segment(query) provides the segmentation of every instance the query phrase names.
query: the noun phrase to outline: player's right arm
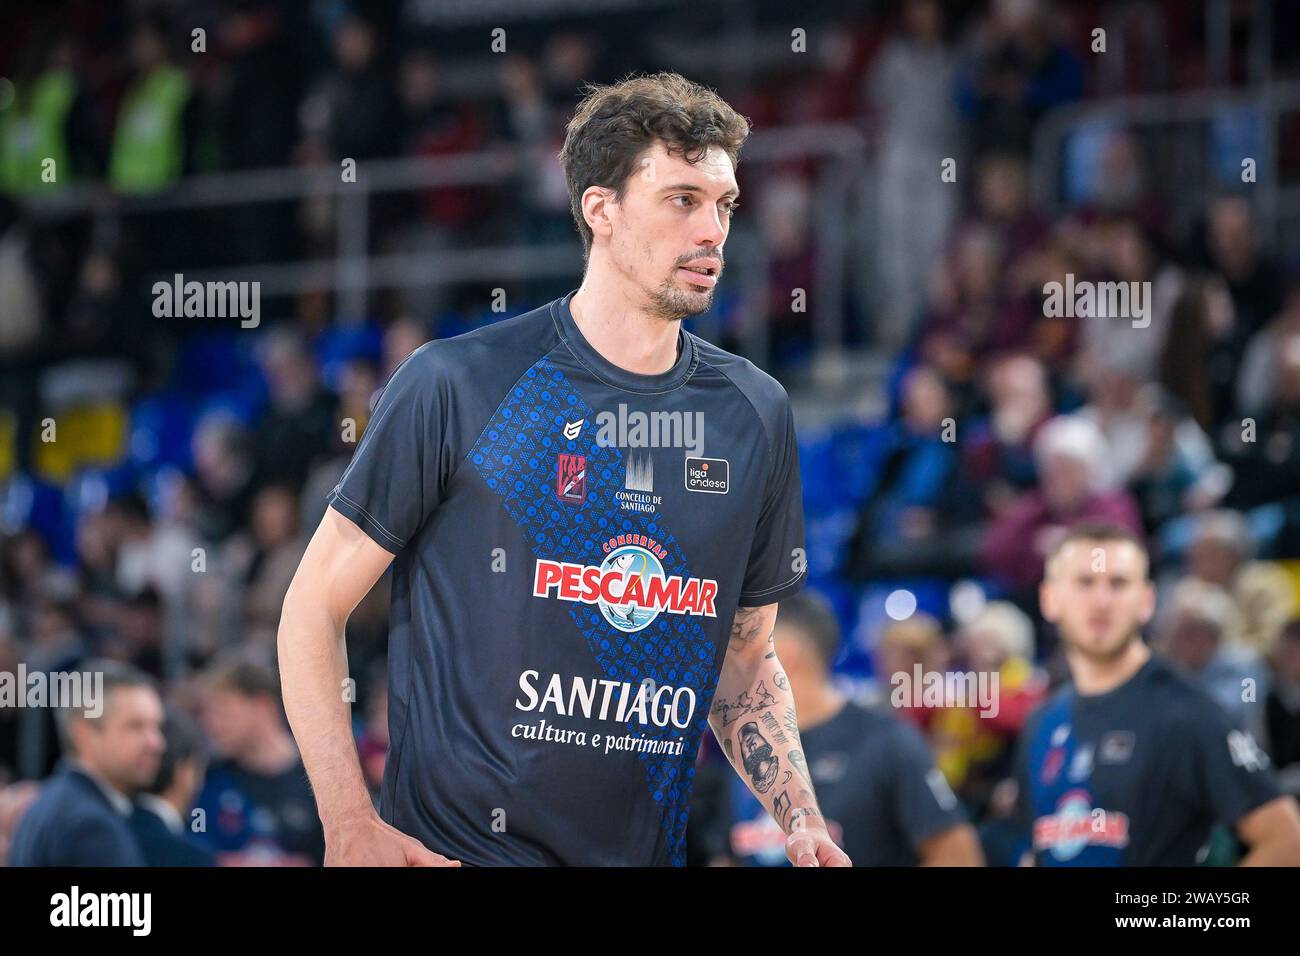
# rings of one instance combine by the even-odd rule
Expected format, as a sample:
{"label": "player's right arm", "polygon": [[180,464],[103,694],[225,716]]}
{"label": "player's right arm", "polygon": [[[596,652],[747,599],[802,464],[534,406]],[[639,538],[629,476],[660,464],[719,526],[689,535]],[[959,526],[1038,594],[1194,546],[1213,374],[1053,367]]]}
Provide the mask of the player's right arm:
{"label": "player's right arm", "polygon": [[460,865],[426,849],[421,843],[383,822],[375,810],[363,777],[351,727],[350,706],[343,689],[348,676],[344,626],[353,610],[387,569],[395,555],[381,547],[349,519],[330,506],[310,542],[286,594],[278,635],[278,648],[284,706],[314,792],[326,839],[326,865],[397,866]]}

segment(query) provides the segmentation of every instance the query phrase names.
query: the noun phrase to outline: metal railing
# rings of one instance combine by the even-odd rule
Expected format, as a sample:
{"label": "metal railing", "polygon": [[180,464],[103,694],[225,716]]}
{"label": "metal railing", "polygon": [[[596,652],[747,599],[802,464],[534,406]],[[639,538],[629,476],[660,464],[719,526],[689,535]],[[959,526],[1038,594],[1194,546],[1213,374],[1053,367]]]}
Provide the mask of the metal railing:
{"label": "metal railing", "polygon": [[1149,135],[1158,132],[1184,136],[1202,148],[1201,155],[1184,155],[1174,149],[1172,159],[1179,163],[1180,174],[1197,181],[1153,182],[1147,186],[1185,217],[1200,213],[1206,197],[1215,193],[1221,181],[1216,177],[1210,152],[1213,122],[1232,113],[1252,114],[1260,119],[1257,155],[1242,158],[1255,160],[1255,181],[1248,186],[1263,234],[1270,245],[1279,245],[1283,224],[1300,225],[1300,187],[1280,183],[1277,144],[1280,120],[1284,113],[1300,112],[1300,82],[1266,83],[1249,91],[1223,90],[1119,97],[1062,106],[1045,116],[1036,131],[1033,153],[1035,194],[1049,212],[1060,212],[1066,203],[1061,190],[1061,162],[1068,138],[1098,123],[1132,134]]}
{"label": "metal railing", "polygon": [[[238,266],[240,279],[260,282],[263,296],[289,295],[310,291],[335,292],[335,321],[347,325],[364,321],[368,296],[374,289],[450,285],[467,282],[542,279],[581,274],[581,257],[578,242],[497,245],[407,253],[371,253],[371,205],[375,196],[448,187],[513,185],[533,171],[528,165],[534,154],[526,148],[502,148],[465,155],[358,162],[354,181],[344,181],[339,165],[325,165],[199,175],[183,180],[164,194],[146,197],[116,197],[100,187],[71,187],[60,193],[32,201],[37,215],[119,217],[166,212],[175,213],[254,204],[328,199],[335,204],[333,257],[255,263]],[[843,301],[852,229],[845,219],[859,171],[868,159],[868,140],[856,127],[845,124],[811,124],[755,132],[747,143],[741,160],[746,167],[810,159],[820,161],[814,201],[823,215],[817,216],[817,288],[809,291],[814,336],[818,349],[837,350],[843,341]],[[764,282],[769,260],[762,241],[742,222],[732,238],[730,260],[739,267],[744,315],[743,343],[756,361],[764,358],[768,314]],[[186,271],[186,276],[201,281],[228,277],[229,267],[221,271],[199,268]]]}

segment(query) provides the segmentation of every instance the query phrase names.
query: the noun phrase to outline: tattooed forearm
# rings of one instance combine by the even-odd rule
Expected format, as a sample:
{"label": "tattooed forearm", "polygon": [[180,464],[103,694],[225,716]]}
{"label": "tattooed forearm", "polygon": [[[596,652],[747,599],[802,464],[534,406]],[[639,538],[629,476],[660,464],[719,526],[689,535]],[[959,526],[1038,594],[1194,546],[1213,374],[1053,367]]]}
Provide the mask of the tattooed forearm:
{"label": "tattooed forearm", "polygon": [[711,712],[721,718],[723,726],[728,726],[743,715],[760,711],[775,706],[777,702],[775,698],[767,689],[764,681],[760,679],[752,694],[748,690],[731,700],[720,697],[715,702]]}
{"label": "tattooed forearm", "polygon": [[795,712],[793,708],[787,706],[784,715],[784,727],[794,740],[800,740],[797,720]]}
{"label": "tattooed forearm", "polygon": [[709,714],[710,723],[731,764],[786,833],[790,833],[796,822],[819,814],[808,764],[802,748],[794,706],[793,688],[777,657],[775,646],[776,605],[761,608],[741,609],[735,614],[728,647]]}
{"label": "tattooed forearm", "polygon": [[744,767],[756,792],[765,793],[770,789],[777,776],[779,768],[779,759],[773,752],[771,744],[763,736],[756,722],[749,722],[740,729],[739,743]]}
{"label": "tattooed forearm", "polygon": [[772,736],[776,743],[782,745],[787,745],[789,742],[778,721],[771,713],[764,712],[760,717],[764,726]]}
{"label": "tattooed forearm", "polygon": [[807,782],[811,783],[811,779],[803,753],[799,750],[793,748],[788,754],[788,758],[791,764],[802,776]]}
{"label": "tattooed forearm", "polygon": [[734,651],[740,651],[766,636],[770,643],[774,637],[770,628],[773,622],[772,616],[763,608],[739,608],[736,613],[731,631],[729,648]]}
{"label": "tattooed forearm", "polygon": [[787,791],[782,791],[774,800],[772,812],[774,818],[782,828],[783,830],[787,827],[786,818],[790,815],[791,809],[791,802]]}

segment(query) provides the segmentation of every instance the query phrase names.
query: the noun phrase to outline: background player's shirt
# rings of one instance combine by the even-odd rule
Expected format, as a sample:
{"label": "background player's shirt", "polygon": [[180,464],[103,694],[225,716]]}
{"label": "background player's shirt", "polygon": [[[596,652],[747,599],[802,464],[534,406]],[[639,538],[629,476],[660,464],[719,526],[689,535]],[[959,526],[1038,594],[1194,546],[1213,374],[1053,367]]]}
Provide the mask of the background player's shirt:
{"label": "background player's shirt", "polygon": [[247,770],[233,760],[221,758],[212,762],[205,775],[203,787],[194,804],[203,811],[205,823],[203,830],[194,833],[195,842],[211,850],[228,866],[237,856],[250,865],[269,865],[283,862],[298,865],[323,864],[325,849],[324,836],[305,769],[300,760],[280,773],[264,774]]}
{"label": "background player's shirt", "polygon": [[1133,677],[1115,689],[1101,695],[1080,695],[1067,686],[1030,719],[1023,736],[1019,771],[1021,811],[1038,865],[1130,866],[1191,865],[1202,861],[1215,821],[1230,826],[1280,793],[1268,770],[1268,759],[1249,733],[1235,728],[1218,704],[1154,655]]}
{"label": "background player's shirt", "polygon": [[[913,727],[898,718],[848,703],[831,720],[800,732],[804,752],[828,830],[857,866],[915,866],[918,861],[917,848],[926,841],[966,821],[957,800],[937,767],[921,734]],[[764,866],[789,865],[785,850],[786,836],[738,776],[732,783],[733,822],[729,834],[730,852],[745,863]]]}
{"label": "background player's shirt", "polygon": [[798,590],[805,576],[800,479],[792,416],[783,387],[750,363],[682,331],[675,366],[658,375],[631,374],[607,361],[582,337],[567,306],[571,294],[533,312],[418,349],[394,372],[330,504],[394,555],[390,636],[390,751],[381,798],[381,817],[435,851],[471,864],[680,864],[695,759],[737,606],[769,605]]}

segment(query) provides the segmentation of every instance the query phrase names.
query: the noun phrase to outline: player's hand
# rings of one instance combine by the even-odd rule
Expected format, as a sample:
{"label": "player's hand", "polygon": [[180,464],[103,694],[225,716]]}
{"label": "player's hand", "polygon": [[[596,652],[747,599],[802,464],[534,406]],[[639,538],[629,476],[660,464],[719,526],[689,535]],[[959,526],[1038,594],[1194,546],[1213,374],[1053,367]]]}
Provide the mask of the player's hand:
{"label": "player's hand", "polygon": [[325,866],[406,867],[460,867],[461,863],[432,852],[417,840],[399,831],[373,814],[342,822],[327,828]]}
{"label": "player's hand", "polygon": [[833,842],[821,817],[807,815],[797,819],[786,842],[786,850],[789,861],[796,867],[852,867],[851,859]]}

